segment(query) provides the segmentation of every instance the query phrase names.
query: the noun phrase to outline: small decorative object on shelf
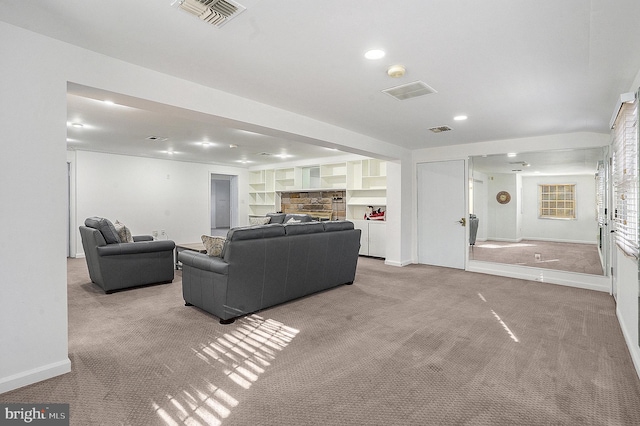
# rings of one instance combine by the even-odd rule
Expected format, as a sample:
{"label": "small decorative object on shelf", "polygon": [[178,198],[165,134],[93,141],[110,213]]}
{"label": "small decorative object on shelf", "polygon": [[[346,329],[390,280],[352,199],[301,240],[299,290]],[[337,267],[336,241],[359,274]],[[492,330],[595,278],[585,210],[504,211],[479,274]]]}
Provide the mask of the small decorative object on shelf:
{"label": "small decorative object on shelf", "polygon": [[380,208],[376,209],[372,206],[368,206],[366,211],[364,215],[364,219],[367,220],[385,220],[385,211],[384,211]]}

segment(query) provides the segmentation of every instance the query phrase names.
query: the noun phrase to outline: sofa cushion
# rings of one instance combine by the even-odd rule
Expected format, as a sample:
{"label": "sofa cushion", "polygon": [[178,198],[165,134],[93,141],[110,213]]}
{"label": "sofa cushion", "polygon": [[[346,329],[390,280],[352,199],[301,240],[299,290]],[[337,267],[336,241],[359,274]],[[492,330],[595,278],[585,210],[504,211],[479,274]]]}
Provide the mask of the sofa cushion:
{"label": "sofa cushion", "polygon": [[249,220],[250,225],[264,225],[270,223],[271,218],[269,217],[250,217]]}
{"label": "sofa cushion", "polygon": [[296,223],[287,223],[284,225],[285,231],[287,235],[295,235],[308,234],[319,233],[324,232],[324,227],[322,222],[298,222]]}
{"label": "sofa cushion", "polygon": [[99,230],[103,236],[107,244],[122,243],[117,231],[112,223],[108,219],[99,217],[90,217],[85,220],[85,226]]}
{"label": "sofa cushion", "polygon": [[284,223],[285,218],[286,214],[284,213],[267,213],[267,215],[266,216],[270,218],[270,222],[268,223],[280,223],[280,224]]}
{"label": "sofa cushion", "polygon": [[226,239],[225,237],[214,236],[202,235],[201,239],[206,250],[208,255],[214,257],[221,257]]}
{"label": "sofa cushion", "polygon": [[343,220],[341,221],[325,221],[321,223],[324,225],[325,232],[348,230],[354,229],[354,225],[353,222]]}
{"label": "sofa cushion", "polygon": [[253,239],[277,237],[278,236],[285,236],[284,226],[280,224],[268,224],[264,225],[234,228],[230,229],[227,235],[227,239],[231,241],[248,240]]}
{"label": "sofa cushion", "polygon": [[122,242],[134,242],[134,240],[130,231],[128,227],[116,220],[114,224],[114,226],[116,230],[121,241]]}

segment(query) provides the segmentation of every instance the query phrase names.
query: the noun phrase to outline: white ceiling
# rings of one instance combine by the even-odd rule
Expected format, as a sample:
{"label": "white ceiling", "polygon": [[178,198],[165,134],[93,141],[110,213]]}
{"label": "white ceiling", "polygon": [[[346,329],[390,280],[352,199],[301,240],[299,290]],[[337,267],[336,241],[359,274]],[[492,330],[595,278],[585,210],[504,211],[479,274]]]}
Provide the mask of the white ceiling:
{"label": "white ceiling", "polygon": [[[5,21],[109,56],[317,119],[409,149],[582,131],[606,133],[617,95],[628,90],[640,68],[640,0],[532,0],[407,0],[395,2],[371,0],[276,1],[240,0],[247,10],[219,29],[171,5],[171,0],[113,0],[98,2],[82,0],[0,0],[0,20]],[[121,147],[112,139],[92,140],[84,143],[107,144],[116,150],[141,149],[151,156],[150,144],[137,140],[150,134],[166,136],[175,131],[176,151],[202,158],[202,146],[193,144],[206,136],[210,141],[246,145],[246,152],[228,156],[216,155],[220,162],[234,161],[257,150],[278,153],[287,150],[293,155],[316,156],[332,152],[266,136],[258,143],[204,117],[186,117],[165,108],[161,114],[137,110],[126,116],[117,109],[107,110],[79,96],[69,95],[69,114],[85,114],[98,126],[120,134]],[[387,88],[421,79],[438,93],[399,102],[380,91]],[[387,67],[401,63],[408,70],[404,77],[393,79],[386,75]],[[382,47],[388,55],[374,62],[363,57],[365,50]],[[436,134],[427,131],[430,127],[448,125],[453,131]],[[453,122],[453,116],[467,114],[467,121]]]}
{"label": "white ceiling", "polygon": [[518,173],[523,176],[537,175],[541,176],[562,175],[588,175],[595,176],[597,170],[598,162],[605,159],[604,147],[598,148],[554,150],[535,152],[513,153],[510,157],[509,153],[494,155],[476,156],[471,158],[471,168],[475,171],[491,174],[499,173],[514,174]]}

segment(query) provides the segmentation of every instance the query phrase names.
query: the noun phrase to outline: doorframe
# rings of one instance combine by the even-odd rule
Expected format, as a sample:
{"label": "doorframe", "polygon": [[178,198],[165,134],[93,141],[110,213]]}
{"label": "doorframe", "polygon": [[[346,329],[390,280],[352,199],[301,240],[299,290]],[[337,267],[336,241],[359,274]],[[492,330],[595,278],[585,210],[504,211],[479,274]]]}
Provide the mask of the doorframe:
{"label": "doorframe", "polygon": [[459,161],[463,161],[463,178],[464,182],[463,187],[463,192],[464,216],[467,220],[467,223],[464,227],[465,238],[464,251],[464,264],[462,270],[468,271],[469,259],[469,243],[468,245],[469,237],[468,220],[469,210],[468,206],[469,200],[469,157],[468,156],[461,158],[447,158],[430,161],[419,161],[414,163],[415,191],[415,202],[414,213],[416,220],[415,224],[416,236],[414,248],[415,248],[415,263],[420,263],[420,247],[420,242],[418,237],[419,233],[420,222],[419,217],[420,217],[419,206],[420,188],[418,178],[418,170],[421,164],[436,163]]}
{"label": "doorframe", "polygon": [[221,173],[209,172],[208,179],[208,207],[209,229],[212,229],[213,224],[211,219],[212,213],[212,205],[213,201],[211,197],[212,191],[212,181],[216,179],[216,177],[223,177],[229,179],[218,179],[219,180],[229,180],[230,184],[230,197],[229,201],[230,217],[230,228],[237,227],[238,225],[238,203],[239,199],[238,188],[238,175],[225,174]]}

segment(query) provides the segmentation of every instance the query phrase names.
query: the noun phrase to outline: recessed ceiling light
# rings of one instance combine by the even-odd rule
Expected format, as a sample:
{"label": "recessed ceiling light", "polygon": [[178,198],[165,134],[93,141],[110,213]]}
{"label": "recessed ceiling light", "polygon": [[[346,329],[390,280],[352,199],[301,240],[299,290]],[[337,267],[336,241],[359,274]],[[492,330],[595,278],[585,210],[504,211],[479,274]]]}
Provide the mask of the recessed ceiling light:
{"label": "recessed ceiling light", "polygon": [[109,100],[104,100],[103,102],[108,105],[115,105],[115,103],[113,101]]}
{"label": "recessed ceiling light", "polygon": [[212,143],[210,142],[201,142],[201,145],[206,148],[212,146]]}
{"label": "recessed ceiling light", "polygon": [[230,143],[229,148],[234,149],[232,148],[236,148],[239,146],[235,144],[231,144]]}
{"label": "recessed ceiling light", "polygon": [[275,156],[278,157],[284,159],[292,157],[292,155],[284,154],[280,154]]}
{"label": "recessed ceiling light", "polygon": [[454,117],[454,120],[459,121],[463,121],[468,119],[469,118],[465,115],[459,115]]}
{"label": "recessed ceiling light", "polygon": [[74,122],[70,124],[72,127],[81,128],[85,126],[82,123]]}
{"label": "recessed ceiling light", "polygon": [[510,157],[515,157],[518,155],[515,153],[508,153],[507,156]]}
{"label": "recessed ceiling light", "polygon": [[368,59],[373,60],[380,59],[384,57],[386,53],[382,50],[378,49],[374,49],[366,52],[364,56]]}

